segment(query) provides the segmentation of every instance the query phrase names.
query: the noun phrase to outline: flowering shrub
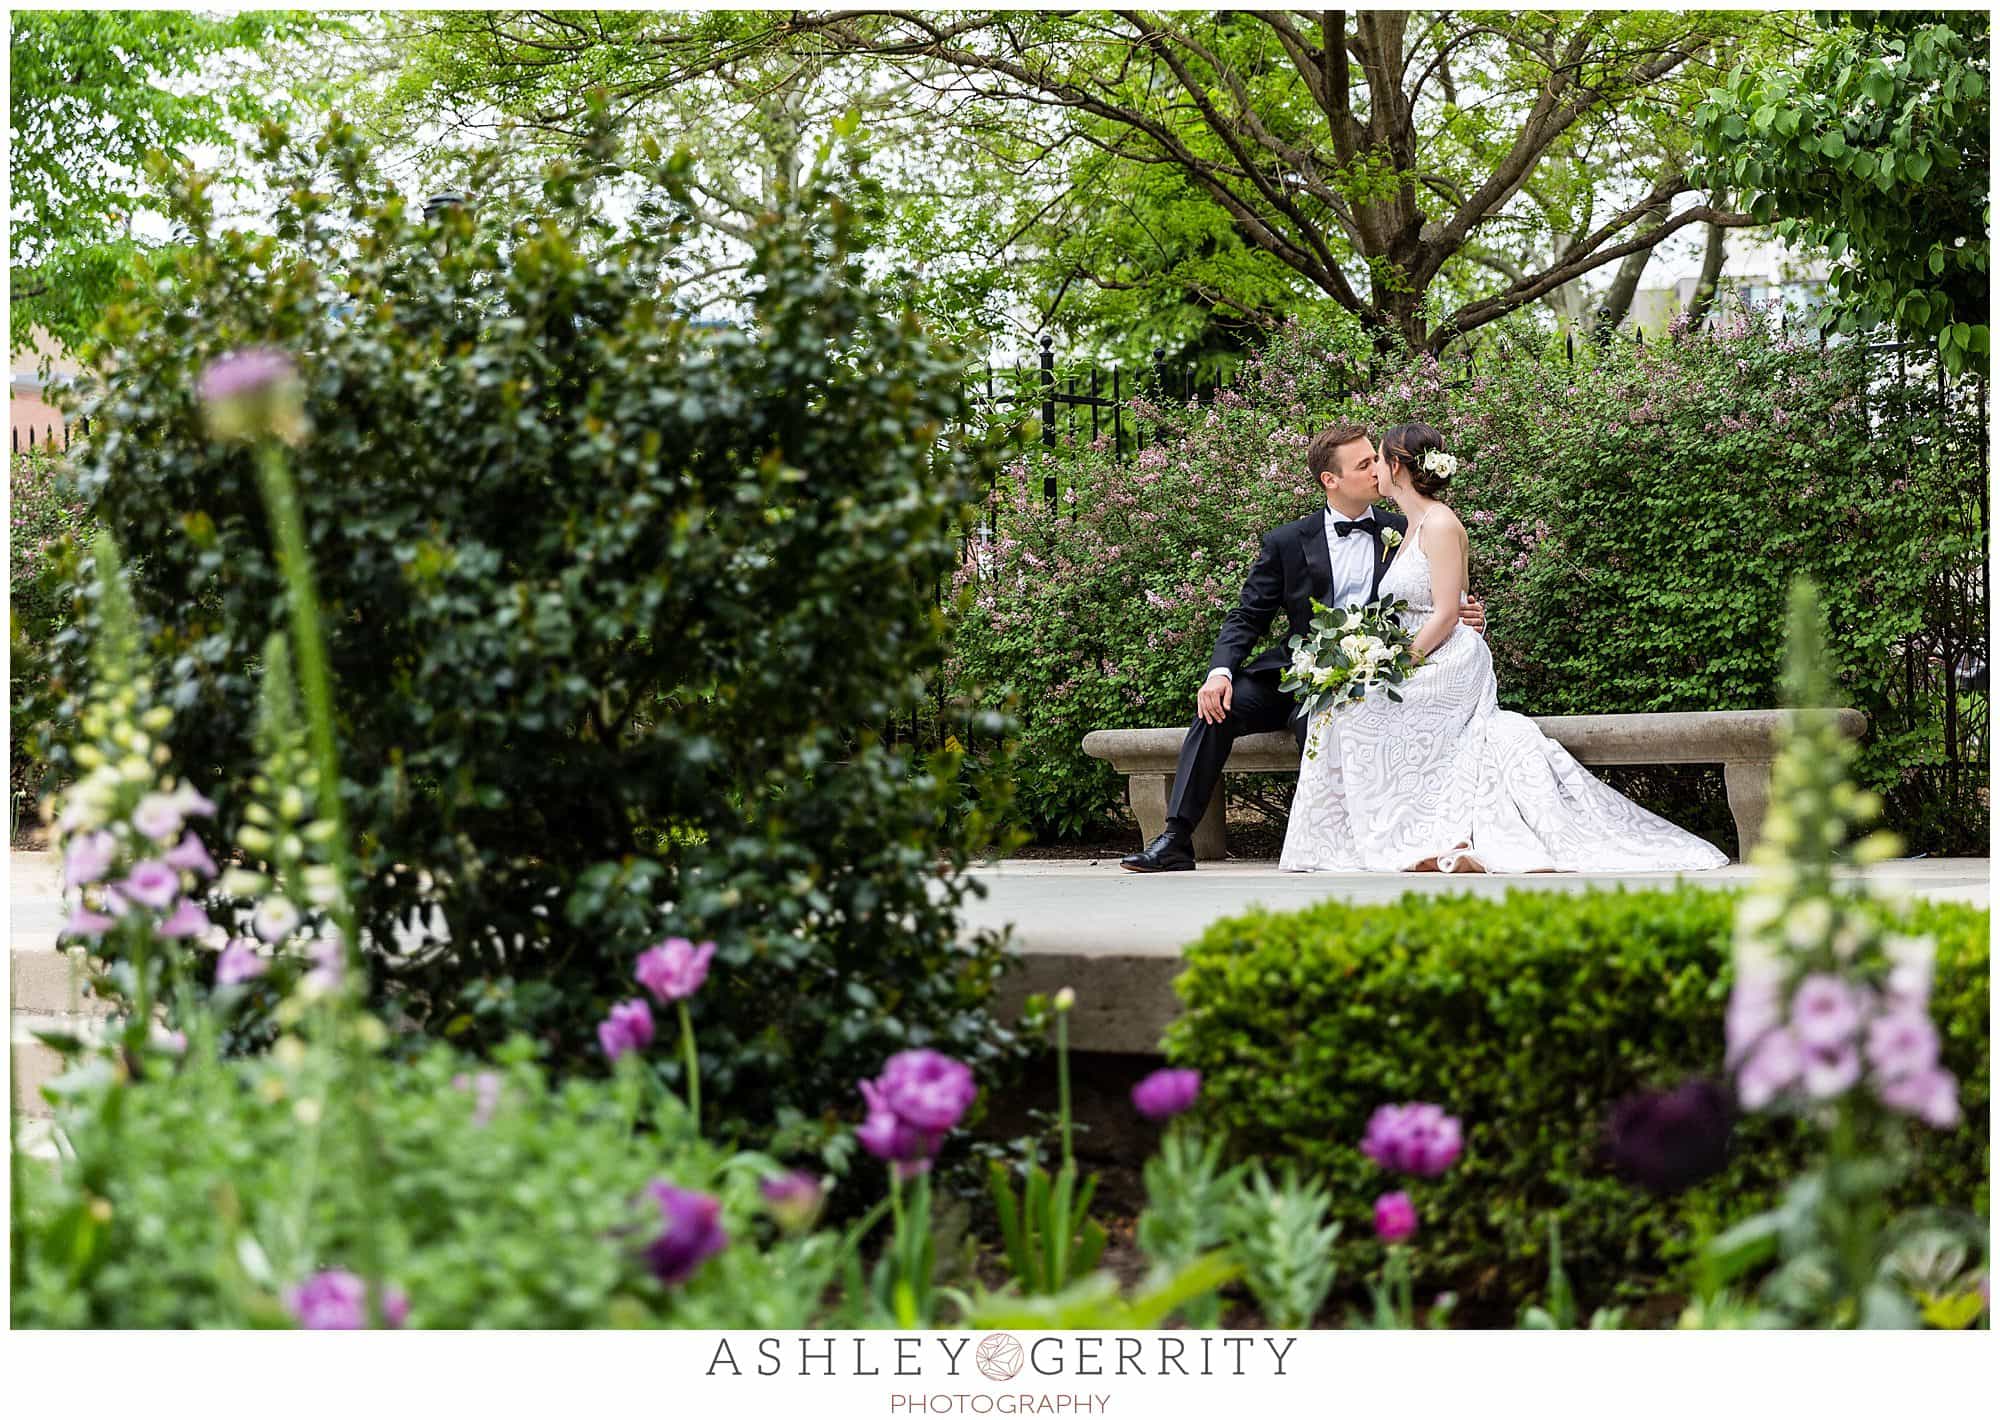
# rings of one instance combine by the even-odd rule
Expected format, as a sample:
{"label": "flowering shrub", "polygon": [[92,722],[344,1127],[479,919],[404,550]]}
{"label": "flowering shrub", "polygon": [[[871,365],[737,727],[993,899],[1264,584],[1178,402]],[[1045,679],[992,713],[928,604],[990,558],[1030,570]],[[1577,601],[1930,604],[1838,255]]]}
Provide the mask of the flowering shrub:
{"label": "flowering shrub", "polygon": [[49,678],[54,671],[53,643],[70,616],[70,568],[80,541],[86,541],[90,523],[73,487],[67,461],[52,452],[34,450],[10,456],[10,703],[16,708],[10,736],[10,786],[14,816],[30,821],[38,799],[51,788],[46,773],[48,728],[21,709],[50,696]]}
{"label": "flowering shrub", "polygon": [[[687,259],[672,160],[625,172],[598,153],[551,177],[533,212],[421,216],[373,172],[362,135],[335,123],[322,144],[272,137],[273,235],[223,231],[191,181],[175,199],[191,240],[107,315],[108,373],[78,477],[92,513],[128,536],[140,624],[167,697],[181,713],[178,750],[233,787],[250,782],[259,654],[282,615],[282,584],[259,505],[259,454],[217,440],[230,429],[197,418],[197,375],[222,348],[247,340],[294,353],[303,405],[272,431],[294,440],[300,517],[320,579],[344,780],[337,798],[353,828],[355,914],[379,969],[369,979],[413,1023],[475,1049],[524,1028],[586,1070],[600,1068],[593,1027],[631,993],[633,954],[668,936],[715,944],[716,987],[694,1002],[706,1106],[718,1128],[782,1129],[843,1165],[846,1143],[831,1108],[858,1074],[897,1049],[927,1043],[996,1070],[1018,1050],[986,1005],[1006,957],[997,938],[957,941],[966,862],[984,821],[963,815],[960,755],[912,756],[881,733],[919,703],[943,652],[934,589],[949,573],[969,466],[935,437],[955,405],[957,361],[873,295],[856,267],[857,208],[817,192],[761,233],[758,304],[739,329],[700,329],[662,299],[662,279]],[[592,184],[611,180],[647,187],[630,233],[612,239],[593,217]],[[221,841],[240,843],[248,796],[216,793]],[[678,1089],[691,1072],[676,1051],[657,1051],[647,1065]],[[38,712],[52,724],[75,714],[72,676]],[[61,653],[73,661],[92,631],[89,604]]]}
{"label": "flowering shrub", "polygon": [[[1482,350],[1475,363],[1421,361],[1369,383],[1345,338],[1298,322],[1284,328],[1209,405],[1133,409],[1160,437],[1122,468],[1106,448],[1063,446],[1008,465],[994,493],[998,537],[959,570],[972,599],[957,624],[952,669],[966,687],[1012,685],[1022,723],[1017,809],[1042,834],[1077,834],[1114,811],[1124,782],[1080,750],[1082,734],[1101,727],[1187,724],[1223,612],[1235,603],[1260,534],[1321,504],[1303,457],[1311,433],[1341,418],[1378,430],[1415,417],[1437,425],[1459,461],[1450,495],[1471,536],[1472,586],[1486,603],[1503,707],[1540,715],[1775,706],[1786,588],[1793,573],[1809,573],[1825,591],[1839,692],[1872,719],[1861,771],[1917,849],[1983,852],[1987,817],[1973,784],[1946,792],[1929,770],[1943,759],[1944,711],[1928,692],[1908,693],[1901,647],[1914,638],[1984,644],[1977,602],[1982,411],[1962,396],[1942,408],[1920,372],[1909,391],[1863,387],[1865,363],[1857,349],[1785,338],[1763,319],[1735,318],[1713,333],[1579,351],[1573,365],[1529,331],[1510,331],[1511,351]],[[1647,769],[1619,775],[1649,805],[1702,832],[1726,835],[1729,819],[1713,772]],[[1041,497],[1049,474],[1061,489],[1054,510]]]}
{"label": "flowering shrub", "polygon": [[[1811,1138],[1791,1119],[1755,1115],[1739,1122],[1722,1172],[1672,1196],[1632,1188],[1603,1126],[1615,1103],[1643,1088],[1670,1086],[1717,1069],[1731,983],[1734,894],[1685,887],[1665,892],[1510,893],[1504,898],[1408,896],[1393,905],[1362,907],[1333,902],[1286,914],[1258,910],[1213,924],[1187,951],[1188,966],[1176,985],[1185,1008],[1163,1042],[1171,1064],[1201,1070],[1206,1123],[1228,1129],[1236,1154],[1298,1159],[1332,1184],[1347,1275],[1366,1273],[1379,1258],[1370,1209],[1382,1186],[1378,1166],[1357,1147],[1380,1100],[1447,1100],[1463,1123],[1462,1158],[1412,1192],[1422,1210],[1418,1278],[1486,1297],[1535,1284],[1552,1220],[1579,1279],[1636,1293],[1665,1277],[1700,1239],[1766,1206],[1811,1155]],[[1862,909],[1888,932],[1936,940],[1932,1002],[1943,1065],[1957,1076],[1965,1127],[1924,1138],[1898,1199],[1968,1204],[1986,1192],[1990,912],[1954,903],[1874,904]]]}

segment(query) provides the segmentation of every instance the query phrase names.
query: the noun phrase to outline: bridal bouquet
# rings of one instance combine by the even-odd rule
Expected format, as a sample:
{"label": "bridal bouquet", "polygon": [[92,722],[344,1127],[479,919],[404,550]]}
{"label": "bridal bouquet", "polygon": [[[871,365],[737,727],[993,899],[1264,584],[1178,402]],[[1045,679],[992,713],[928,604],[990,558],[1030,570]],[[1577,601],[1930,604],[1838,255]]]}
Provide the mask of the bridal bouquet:
{"label": "bridal bouquet", "polygon": [[1402,700],[1396,689],[1417,667],[1410,634],[1395,614],[1407,605],[1398,598],[1337,611],[1313,600],[1312,635],[1294,635],[1288,640],[1293,659],[1281,678],[1280,689],[1301,695],[1307,716],[1360,701],[1378,684],[1392,701]]}

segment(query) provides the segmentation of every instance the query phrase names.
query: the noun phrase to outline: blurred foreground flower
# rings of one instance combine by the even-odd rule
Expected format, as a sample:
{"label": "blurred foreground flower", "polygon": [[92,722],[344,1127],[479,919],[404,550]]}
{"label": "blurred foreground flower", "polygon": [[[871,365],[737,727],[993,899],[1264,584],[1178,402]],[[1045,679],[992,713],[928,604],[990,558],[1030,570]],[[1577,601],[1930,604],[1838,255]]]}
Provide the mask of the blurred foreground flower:
{"label": "blurred foreground flower", "polygon": [[251,441],[270,435],[293,447],[301,446],[311,431],[304,408],[304,386],[289,355],[270,347],[252,347],[227,354],[208,364],[196,387],[211,436],[224,440]]}
{"label": "blurred foreground flower", "polygon": [[1669,1091],[1644,1092],[1627,1097],[1615,1106],[1608,1125],[1607,1152],[1614,1167],[1623,1176],[1661,1194],[1677,1193],[1718,1172],[1726,1160],[1732,1125],[1732,1111],[1726,1091],[1709,1080],[1691,1080]]}
{"label": "blurred foreground flower", "polygon": [[[344,1270],[334,1269],[320,1272],[287,1295],[288,1306],[303,1328],[311,1330],[365,1329],[368,1325],[366,1289],[361,1277]],[[389,1288],[383,1296],[382,1307],[384,1319],[390,1327],[402,1327],[409,1310],[408,1300],[398,1289]]]}

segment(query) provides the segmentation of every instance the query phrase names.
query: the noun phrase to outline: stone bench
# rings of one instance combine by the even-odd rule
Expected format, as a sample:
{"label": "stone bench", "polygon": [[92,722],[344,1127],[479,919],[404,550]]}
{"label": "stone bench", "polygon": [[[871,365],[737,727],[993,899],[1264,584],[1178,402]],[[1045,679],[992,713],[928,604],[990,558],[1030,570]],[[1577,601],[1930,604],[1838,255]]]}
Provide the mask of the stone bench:
{"label": "stone bench", "polygon": [[[1739,860],[1746,859],[1758,839],[1768,804],[1770,769],[1777,750],[1777,731],[1791,712],[1782,709],[1530,717],[1547,736],[1563,745],[1578,762],[1587,766],[1721,763],[1725,786],[1737,832]],[[1185,727],[1095,730],[1083,738],[1082,749],[1128,777],[1129,799],[1145,843],[1163,830]],[[1299,752],[1292,733],[1279,731],[1242,736],[1234,745],[1224,772],[1298,772]],[[1227,856],[1222,792],[1216,792],[1195,832],[1196,858],[1219,859]],[[1861,712],[1846,708],[1837,712],[1839,726],[1851,738],[1859,738],[1868,723]]]}

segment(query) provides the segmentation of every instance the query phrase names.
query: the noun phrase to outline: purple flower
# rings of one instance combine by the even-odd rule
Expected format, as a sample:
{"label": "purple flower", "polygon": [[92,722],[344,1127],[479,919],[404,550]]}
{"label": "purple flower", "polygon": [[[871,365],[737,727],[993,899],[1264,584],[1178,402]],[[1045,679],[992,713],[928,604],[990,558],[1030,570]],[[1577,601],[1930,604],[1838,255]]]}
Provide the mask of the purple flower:
{"label": "purple flower", "polygon": [[1672,1090],[1637,1093],[1620,1101],[1612,1112],[1607,1128],[1607,1154],[1618,1173],[1660,1194],[1676,1193],[1718,1172],[1725,1162],[1731,1129],[1731,1108],[1725,1091],[1708,1080],[1691,1080]]}
{"label": "purple flower", "polygon": [[183,816],[196,815],[212,817],[216,810],[215,804],[197,791],[185,781],[181,781],[171,793],[171,800]]}
{"label": "purple flower", "polygon": [[217,868],[202,842],[192,831],[187,831],[178,845],[164,855],[162,860],[169,866],[181,871],[192,871],[206,878],[216,877]]}
{"label": "purple flower", "polygon": [[143,837],[155,840],[168,838],[179,832],[182,826],[182,813],[170,795],[156,792],[147,794],[141,799],[131,815],[132,826]]}
{"label": "purple flower", "polygon": [[83,906],[78,906],[73,911],[61,930],[61,935],[96,937],[116,926],[116,919],[95,912]]}
{"label": "purple flower", "polygon": [[1738,1072],[1736,1081],[1739,1101],[1747,1109],[1754,1111],[1762,1109],[1798,1079],[1804,1067],[1803,1052],[1790,1030],[1779,1029],[1766,1033]]}
{"label": "purple flower", "polygon": [[857,1138],[873,1156],[894,1164],[899,1177],[907,1178],[927,1170],[942,1138],[941,1132],[923,1130],[909,1123],[886,1105],[875,1081],[862,1081],[859,1086],[869,1106],[867,1120],[855,1130]]}
{"label": "purple flower", "polygon": [[207,931],[211,924],[203,909],[190,898],[183,897],[179,900],[171,914],[156,929],[159,936],[171,939],[185,938],[198,936]]}
{"label": "purple flower", "polygon": [[821,1208],[824,1196],[820,1180],[800,1170],[792,1170],[761,1181],[760,1192],[773,1214],[789,1229],[799,1231],[809,1227]]}
{"label": "purple flower", "polygon": [[1395,1244],[1403,1241],[1416,1232],[1418,1218],[1413,1203],[1407,1192],[1398,1191],[1381,1195],[1374,1204],[1374,1224],[1377,1238],[1385,1244]]}
{"label": "purple flower", "polygon": [[1889,1080],[1927,1071],[1937,1065],[1939,1042],[1936,1030],[1928,1016],[1921,1011],[1903,1010],[1874,1018],[1868,1025],[1866,1049],[1869,1064],[1881,1080]]}
{"label": "purple flower", "polygon": [[1200,1072],[1192,1069],[1161,1069],[1153,1072],[1132,1087],[1131,1096],[1134,1107],[1147,1118],[1158,1121],[1170,1118],[1187,1110],[1194,1104],[1201,1084]]}
{"label": "purple flower", "polygon": [[255,950],[249,939],[237,938],[229,941],[219,955],[215,975],[215,984],[219,987],[233,986],[260,976],[268,969],[268,963]]}
{"label": "purple flower", "polygon": [[628,1051],[644,1049],[654,1037],[654,1024],[650,1009],[643,999],[635,998],[613,1006],[608,1017],[597,1027],[600,1044],[608,1060],[615,1061]]}
{"label": "purple flower", "polygon": [[1816,1046],[1807,1048],[1802,1071],[1802,1082],[1805,1092],[1810,1098],[1823,1100],[1833,1098],[1845,1092],[1859,1080],[1862,1070],[1860,1053],[1850,1040],[1836,1046]]}
{"label": "purple flower", "polygon": [[725,1248],[729,1239],[720,1225],[721,1202],[710,1195],[654,1180],[646,1189],[658,1205],[663,1226],[659,1235],[645,1250],[647,1264],[663,1283],[674,1284],[685,1280],[704,1260]]}
{"label": "purple flower", "polygon": [[292,360],[281,351],[264,346],[235,351],[210,363],[198,381],[197,394],[204,406],[211,434],[220,439],[252,439],[269,433],[293,445],[303,441],[306,431],[303,403],[303,388]]}
{"label": "purple flower", "polygon": [[716,952],[715,942],[705,942],[698,947],[687,938],[669,938],[640,954],[635,973],[636,978],[662,1005],[692,996],[704,982],[710,961]]}
{"label": "purple flower", "polygon": [[1960,1123],[1961,1113],[1957,1097],[1955,1077],[1948,1071],[1936,1068],[1877,1084],[1877,1097],[1889,1108],[1918,1118],[1935,1128],[1950,1128]]}
{"label": "purple flower", "polygon": [[1840,978],[1823,973],[1807,976],[1793,995],[1791,1009],[1791,1027],[1800,1042],[1809,1047],[1835,1047],[1852,1039],[1861,1021],[1861,1003],[1853,989]]}
{"label": "purple flower", "polygon": [[135,864],[120,886],[125,896],[145,906],[156,909],[164,909],[179,895],[180,881],[178,872],[162,862],[149,859]]}
{"label": "purple flower", "polygon": [[885,1108],[915,1128],[939,1134],[955,1127],[976,1097],[978,1089],[969,1066],[927,1048],[900,1051],[889,1059],[875,1083],[876,1095],[871,1097],[871,1108]]}
{"label": "purple flower", "polygon": [[1382,1167],[1428,1177],[1440,1176],[1462,1153],[1462,1129],[1459,1119],[1446,1115],[1438,1105],[1413,1103],[1380,1106],[1372,1115],[1361,1145],[1362,1152]]}
{"label": "purple flower", "polygon": [[[368,1323],[365,1283],[352,1272],[335,1269],[320,1272],[287,1294],[288,1305],[303,1328],[317,1330],[364,1329]],[[400,1327],[407,1317],[409,1301],[400,1291],[392,1287],[384,1295],[382,1305],[384,1319],[391,1327]]]}
{"label": "purple flower", "polygon": [[64,881],[68,887],[79,887],[99,880],[113,863],[117,850],[116,839],[107,831],[93,831],[73,839],[68,846],[65,858]]}

